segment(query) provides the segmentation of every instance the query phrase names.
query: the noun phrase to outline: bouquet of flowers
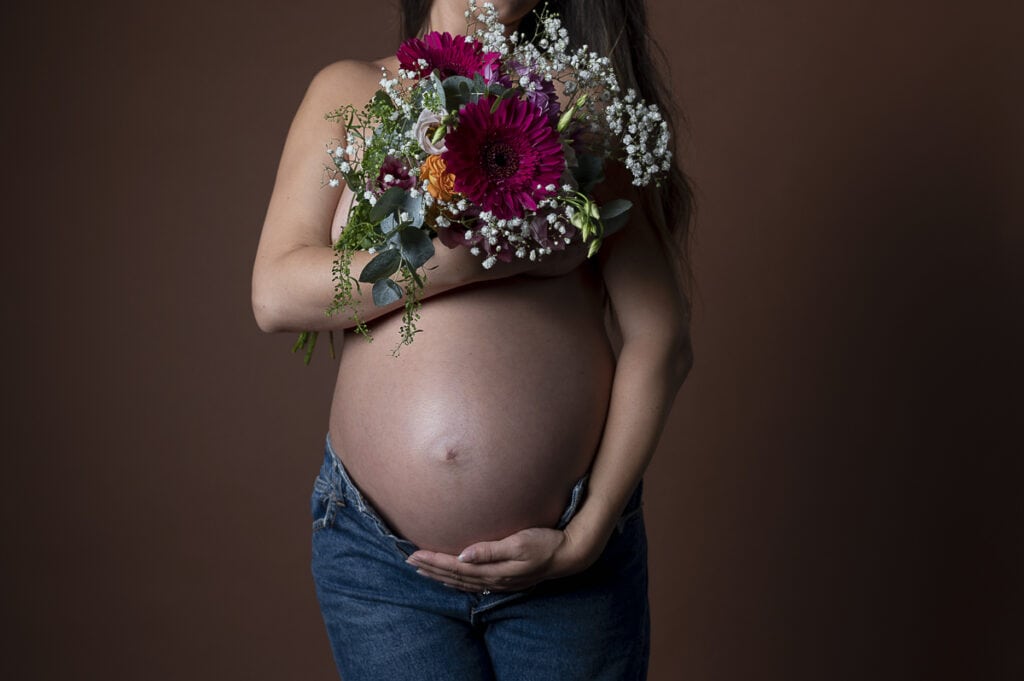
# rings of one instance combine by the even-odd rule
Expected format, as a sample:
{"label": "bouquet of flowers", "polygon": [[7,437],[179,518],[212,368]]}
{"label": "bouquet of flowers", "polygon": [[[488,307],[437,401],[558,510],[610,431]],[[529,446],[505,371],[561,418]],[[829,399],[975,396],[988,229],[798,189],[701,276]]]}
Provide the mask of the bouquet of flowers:
{"label": "bouquet of flowers", "polygon": [[[369,283],[375,305],[386,306],[404,298],[403,322],[395,354],[414,339],[426,274],[424,266],[434,253],[434,237],[448,248],[464,247],[480,257],[484,269],[519,257],[536,261],[576,243],[586,244],[591,257],[606,236],[626,223],[632,203],[619,198],[597,206],[590,192],[603,178],[603,164],[608,157],[623,161],[637,187],[659,181],[671,165],[667,125],[658,109],[642,101],[632,89],[622,94],[609,59],[581,47],[570,51],[567,32],[555,14],[541,11],[533,39],[506,33],[493,6],[469,0],[467,36],[436,32],[405,41],[396,52],[400,66],[396,78],[384,71],[379,90],[365,107],[344,106],[326,116],[346,125],[346,138],[327,145],[332,163],[326,170],[325,185],[337,188],[342,178],[356,194],[345,227],[335,245],[335,297],[326,314],[350,310],[358,332],[370,339],[369,329],[357,315],[352,288]],[[308,364],[318,334],[305,331],[292,350],[305,349]],[[355,278],[350,271],[354,251],[375,254]]]}

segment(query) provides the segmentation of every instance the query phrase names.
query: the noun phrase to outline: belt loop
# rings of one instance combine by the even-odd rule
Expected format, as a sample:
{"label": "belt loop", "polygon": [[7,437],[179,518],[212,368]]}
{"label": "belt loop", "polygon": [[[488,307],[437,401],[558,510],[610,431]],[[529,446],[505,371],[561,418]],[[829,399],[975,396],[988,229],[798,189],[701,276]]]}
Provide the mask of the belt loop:
{"label": "belt loop", "polygon": [[332,499],[335,504],[343,507],[347,505],[345,479],[340,462],[331,445],[329,431],[326,437],[326,450],[331,462],[331,469],[330,482],[332,489]]}

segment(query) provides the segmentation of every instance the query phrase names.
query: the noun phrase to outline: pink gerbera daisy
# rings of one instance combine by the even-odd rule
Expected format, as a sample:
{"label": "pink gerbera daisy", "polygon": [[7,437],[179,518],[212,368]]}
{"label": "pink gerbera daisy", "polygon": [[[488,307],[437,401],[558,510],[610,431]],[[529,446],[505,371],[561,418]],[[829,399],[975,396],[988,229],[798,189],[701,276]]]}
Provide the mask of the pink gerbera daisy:
{"label": "pink gerbera daisy", "polygon": [[[422,77],[427,76],[436,69],[441,80],[455,74],[471,78],[478,74],[486,77],[490,73],[495,70],[500,55],[495,52],[484,53],[479,42],[466,42],[466,36],[460,35],[453,36],[448,33],[431,32],[425,35],[423,39],[411,38],[403,42],[396,54],[402,68],[418,73]],[[425,61],[426,65],[420,63],[421,59]]]}
{"label": "pink gerbera daisy", "polygon": [[565,168],[565,160],[558,134],[545,113],[529,102],[514,98],[503,99],[492,113],[493,98],[482,98],[478,102],[467,104],[460,109],[458,125],[446,135],[447,150],[443,155],[448,171],[455,175],[454,191],[464,195],[482,209],[493,212],[498,218],[505,219],[521,216],[525,209],[537,210],[537,201],[551,195]]}

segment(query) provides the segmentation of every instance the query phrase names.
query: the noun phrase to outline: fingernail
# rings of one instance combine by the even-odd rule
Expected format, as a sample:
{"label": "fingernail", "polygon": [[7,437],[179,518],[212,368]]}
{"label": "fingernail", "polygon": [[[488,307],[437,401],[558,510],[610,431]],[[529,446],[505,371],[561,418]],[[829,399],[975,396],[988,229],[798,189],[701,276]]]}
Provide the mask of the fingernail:
{"label": "fingernail", "polygon": [[458,557],[459,562],[472,562],[475,556],[472,551],[466,550],[461,553]]}
{"label": "fingernail", "polygon": [[427,577],[428,575],[425,571],[421,569],[417,569],[416,572],[417,574],[422,576]]}

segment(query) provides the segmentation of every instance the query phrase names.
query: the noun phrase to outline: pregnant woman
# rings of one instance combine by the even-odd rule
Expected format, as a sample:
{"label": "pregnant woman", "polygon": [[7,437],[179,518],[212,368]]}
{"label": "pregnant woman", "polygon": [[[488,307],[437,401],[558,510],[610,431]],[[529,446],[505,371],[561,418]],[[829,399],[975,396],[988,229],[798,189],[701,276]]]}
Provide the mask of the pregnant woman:
{"label": "pregnant woman", "polygon": [[[370,344],[349,332],[343,340],[322,467],[313,491],[313,570],[317,593],[339,672],[346,681],[385,679],[613,680],[645,678],[649,643],[646,544],[641,507],[641,478],[659,439],[667,414],[693,360],[689,344],[685,249],[690,193],[677,166],[659,189],[635,191],[622,167],[609,167],[596,198],[629,197],[637,207],[629,224],[609,238],[590,261],[579,248],[550,255],[541,264],[519,259],[487,269],[465,248],[438,247],[430,260],[417,339],[395,358],[391,352],[401,322],[401,302],[376,308],[366,286],[354,303],[378,340]],[[333,295],[334,240],[340,235],[354,192],[321,189],[325,144],[346,132],[323,115],[345,104],[363,105],[377,90],[382,66],[397,73],[395,57],[373,62],[337,62],[316,75],[300,105],[286,142],[254,265],[253,304],[258,326],[267,332],[352,329],[347,315],[324,316]],[[643,0],[566,0],[547,4],[560,15],[573,40],[611,56],[620,81],[663,109],[667,97],[651,61]],[[432,31],[466,34],[465,0],[407,0],[402,3],[406,38]],[[536,0],[496,0],[502,23],[529,36]],[[351,270],[358,273],[372,256],[356,252]]]}

